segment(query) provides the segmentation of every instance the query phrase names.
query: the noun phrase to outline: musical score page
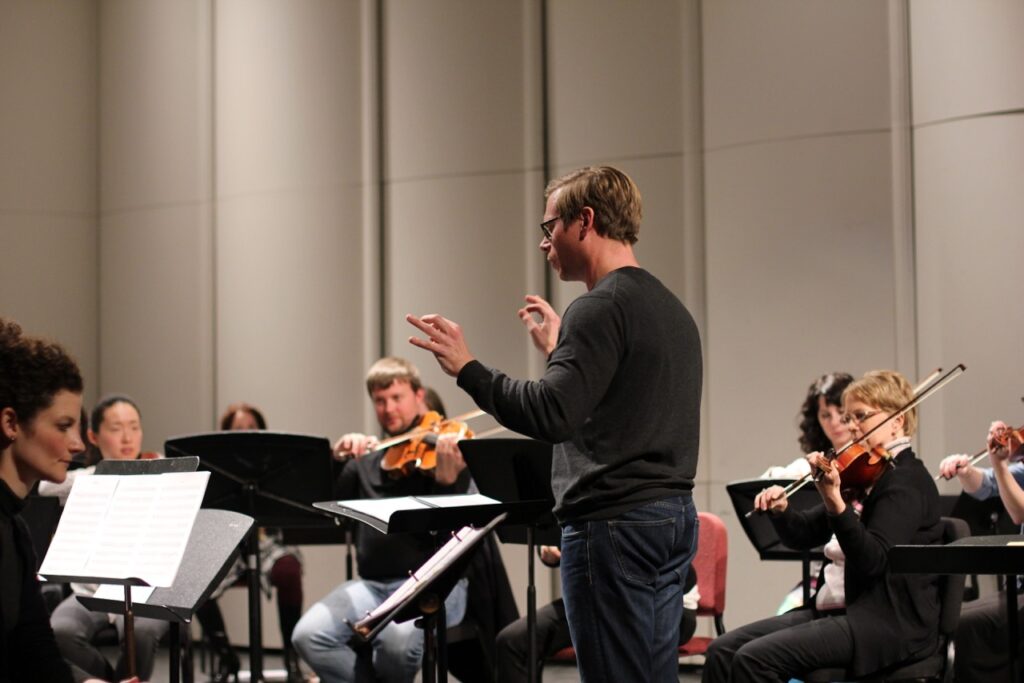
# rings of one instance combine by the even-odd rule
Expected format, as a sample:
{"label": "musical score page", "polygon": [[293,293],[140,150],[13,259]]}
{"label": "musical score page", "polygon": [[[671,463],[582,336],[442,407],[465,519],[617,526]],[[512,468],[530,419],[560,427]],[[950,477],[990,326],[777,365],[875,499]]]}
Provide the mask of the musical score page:
{"label": "musical score page", "polygon": [[173,584],[209,479],[209,471],[150,475],[95,475],[76,479],[48,552],[38,573],[44,575],[122,579],[136,577],[155,587],[167,587]]}

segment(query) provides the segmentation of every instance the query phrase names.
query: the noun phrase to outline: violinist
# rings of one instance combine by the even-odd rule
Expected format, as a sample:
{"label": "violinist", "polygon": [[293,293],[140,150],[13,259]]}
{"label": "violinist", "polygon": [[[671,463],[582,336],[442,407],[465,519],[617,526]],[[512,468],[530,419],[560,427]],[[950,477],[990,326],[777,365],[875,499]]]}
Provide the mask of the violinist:
{"label": "violinist", "polygon": [[[435,552],[435,540],[428,534],[385,535],[367,525],[357,525],[355,532],[359,578],[343,583],[305,612],[293,631],[292,643],[300,655],[325,683],[355,680],[356,655],[348,642],[353,633],[347,622],[356,622],[380,604]],[[372,435],[348,432],[334,444],[334,456],[345,464],[339,479],[339,499],[385,498],[418,495],[466,493],[470,479],[454,435],[439,437],[436,444],[437,465],[432,471],[411,468],[395,472],[382,469],[386,450],[374,450],[380,439]],[[419,424],[424,413],[425,392],[417,369],[403,358],[387,357],[372,364],[365,383],[384,437],[401,435]],[[423,631],[410,622],[388,624],[373,642],[373,667],[379,680],[412,682],[420,667],[423,649]],[[460,623],[466,610],[467,580],[461,579],[445,602],[448,626]]]}
{"label": "violinist", "polygon": [[[1007,628],[1006,599],[1002,591],[970,602],[964,602],[955,637],[957,655],[954,662],[956,680],[971,683],[977,681],[1006,680],[1010,673],[1008,646],[1005,634]],[[950,455],[940,463],[940,473],[945,479],[958,478],[966,494],[979,499],[1000,498],[1014,523],[1024,525],[1024,462],[1011,462],[1012,457],[1021,453],[1019,429],[1016,434],[1002,421],[991,423],[987,436],[988,454],[991,468],[978,468],[970,463],[970,455]],[[1018,623],[1024,623],[1024,599],[1018,595]]]}
{"label": "violinist", "polygon": [[771,512],[773,525],[788,546],[808,548],[824,544],[826,559],[813,604],[733,630],[717,638],[708,649],[703,681],[784,681],[822,667],[846,667],[858,678],[897,663],[931,655],[937,646],[939,608],[937,576],[896,574],[888,571],[888,550],[895,544],[933,544],[941,541],[938,489],[909,444],[916,427],[916,408],[898,415],[913,398],[913,388],[900,374],[890,371],[873,371],[848,386],[843,393],[844,418],[854,440],[863,438],[867,449],[884,448],[890,459],[875,481],[856,491],[845,491],[838,469],[821,451],[808,454],[809,465],[820,473],[815,483],[823,504],[801,513],[790,510],[780,487],[770,487],[755,498],[755,509]]}

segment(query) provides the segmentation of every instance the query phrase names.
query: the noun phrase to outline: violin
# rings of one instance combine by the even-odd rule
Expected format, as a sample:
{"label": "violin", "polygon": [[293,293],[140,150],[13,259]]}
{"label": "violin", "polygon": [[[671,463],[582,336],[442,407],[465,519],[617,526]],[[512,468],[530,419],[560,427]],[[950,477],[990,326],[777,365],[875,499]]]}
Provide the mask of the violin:
{"label": "violin", "polygon": [[880,445],[870,449],[860,443],[855,443],[844,450],[832,460],[833,466],[838,470],[840,477],[840,489],[845,490],[864,491],[873,486],[886,470],[892,466],[892,455]]}
{"label": "violin", "polygon": [[[1005,427],[993,436],[994,442],[1010,451],[1011,459],[1019,459],[1024,456],[1022,449],[1024,442],[1024,426],[1016,429]],[[958,467],[957,472],[968,467],[975,465],[989,455],[989,448],[987,446],[971,456],[968,462]],[[940,474],[934,477],[935,482],[941,479],[950,480],[952,476],[947,478]]]}
{"label": "violin", "polygon": [[[460,438],[471,438],[475,435],[465,422],[458,419],[445,419],[437,411],[428,411],[422,418],[416,427],[400,436],[382,443],[379,448],[387,448],[381,463],[381,468],[395,478],[407,476],[416,469],[432,473],[436,467],[436,447],[439,436],[446,434],[455,434]],[[463,419],[467,419],[483,412],[477,411],[466,416],[459,416]]]}

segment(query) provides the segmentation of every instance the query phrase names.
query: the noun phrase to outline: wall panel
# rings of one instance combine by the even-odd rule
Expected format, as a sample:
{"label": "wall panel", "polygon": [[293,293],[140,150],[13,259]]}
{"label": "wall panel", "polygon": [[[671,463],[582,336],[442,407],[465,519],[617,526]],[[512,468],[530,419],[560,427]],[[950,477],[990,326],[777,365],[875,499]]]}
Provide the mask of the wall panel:
{"label": "wall panel", "polygon": [[0,272],[0,315],[16,320],[28,334],[47,336],[61,342],[78,360],[86,385],[86,401],[95,396],[98,376],[97,303],[97,94],[98,39],[93,2],[24,2],[5,2],[0,9],[0,188],[0,253],[4,262]]}

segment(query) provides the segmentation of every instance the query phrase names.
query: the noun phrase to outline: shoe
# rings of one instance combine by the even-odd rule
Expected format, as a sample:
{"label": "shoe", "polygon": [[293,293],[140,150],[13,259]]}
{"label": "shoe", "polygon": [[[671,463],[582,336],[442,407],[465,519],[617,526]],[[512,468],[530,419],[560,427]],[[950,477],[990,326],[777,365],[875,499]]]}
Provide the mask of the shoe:
{"label": "shoe", "polygon": [[222,631],[210,633],[211,670],[213,675],[209,683],[228,683],[232,678],[238,683],[238,674],[240,667],[240,661],[238,656],[232,648],[226,634]]}

